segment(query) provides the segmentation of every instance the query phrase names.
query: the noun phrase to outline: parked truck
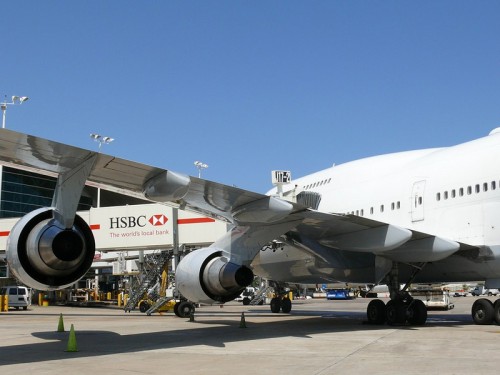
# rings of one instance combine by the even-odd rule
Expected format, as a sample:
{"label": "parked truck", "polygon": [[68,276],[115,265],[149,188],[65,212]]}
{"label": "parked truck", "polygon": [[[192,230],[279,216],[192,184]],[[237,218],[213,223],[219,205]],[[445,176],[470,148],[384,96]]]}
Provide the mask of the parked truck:
{"label": "parked truck", "polygon": [[492,296],[496,296],[496,295],[500,294],[500,291],[497,289],[489,289],[484,287],[486,286],[476,286],[471,292],[472,295],[475,296],[485,296],[483,295]]}

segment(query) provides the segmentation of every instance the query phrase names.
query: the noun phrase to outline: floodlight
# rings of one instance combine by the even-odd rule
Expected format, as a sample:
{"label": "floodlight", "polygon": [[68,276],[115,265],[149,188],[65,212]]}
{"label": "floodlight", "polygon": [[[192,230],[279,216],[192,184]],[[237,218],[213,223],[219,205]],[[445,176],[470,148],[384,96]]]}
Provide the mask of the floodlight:
{"label": "floodlight", "polygon": [[0,103],[0,108],[2,111],[2,128],[5,128],[6,119],[6,115],[7,105],[12,105],[21,104],[29,99],[27,96],[21,96],[23,97],[17,96],[15,95],[11,97],[11,102],[7,102],[7,95],[5,95],[5,97],[4,102]]}
{"label": "floodlight", "polygon": [[95,133],[91,133],[90,136],[92,139],[99,143],[99,152],[100,150],[102,145],[104,144],[108,144],[115,140],[114,139],[114,138],[109,137],[100,135]]}

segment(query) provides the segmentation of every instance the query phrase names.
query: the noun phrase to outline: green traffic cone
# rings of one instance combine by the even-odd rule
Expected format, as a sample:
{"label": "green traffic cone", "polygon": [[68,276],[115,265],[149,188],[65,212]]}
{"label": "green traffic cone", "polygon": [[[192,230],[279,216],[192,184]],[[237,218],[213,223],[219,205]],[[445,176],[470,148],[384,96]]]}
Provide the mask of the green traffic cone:
{"label": "green traffic cone", "polygon": [[241,315],[240,326],[238,327],[243,328],[247,328],[244,315],[243,311]]}
{"label": "green traffic cone", "polygon": [[57,327],[57,332],[63,332],[65,331],[64,327],[63,316],[61,312],[59,319],[58,328]]}
{"label": "green traffic cone", "polygon": [[76,337],[73,324],[71,324],[71,327],[66,352],[78,352],[76,340]]}

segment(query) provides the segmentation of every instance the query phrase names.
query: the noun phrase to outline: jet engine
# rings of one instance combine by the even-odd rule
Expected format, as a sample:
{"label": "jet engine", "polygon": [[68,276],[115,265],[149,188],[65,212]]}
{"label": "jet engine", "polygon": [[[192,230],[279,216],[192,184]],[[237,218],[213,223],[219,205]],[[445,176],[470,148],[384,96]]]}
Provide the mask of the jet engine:
{"label": "jet engine", "polygon": [[12,229],[7,242],[6,257],[11,270],[21,282],[38,290],[52,290],[64,288],[72,284],[84,276],[91,266],[95,252],[95,241],[91,230],[85,221],[77,215],[72,228],[67,229],[53,218],[54,208],[40,208],[26,215],[19,220]]}
{"label": "jet engine", "polygon": [[192,252],[185,256],[179,263],[176,270],[176,285],[181,294],[186,298],[192,302],[199,303],[223,303],[232,300],[242,293],[245,287],[251,284],[254,277],[253,273],[248,267],[230,262],[223,254],[222,250],[215,248],[204,248]]}

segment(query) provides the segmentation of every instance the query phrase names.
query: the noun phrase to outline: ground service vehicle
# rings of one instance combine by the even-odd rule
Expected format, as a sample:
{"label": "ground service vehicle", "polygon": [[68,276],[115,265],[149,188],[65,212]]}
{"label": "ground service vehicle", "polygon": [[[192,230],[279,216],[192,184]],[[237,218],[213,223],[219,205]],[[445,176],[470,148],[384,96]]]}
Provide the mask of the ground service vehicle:
{"label": "ground service vehicle", "polygon": [[21,308],[25,311],[31,304],[31,290],[24,286],[6,286],[1,288],[0,289],[0,295],[8,295],[8,303],[9,307],[13,307],[17,309]]}
{"label": "ground service vehicle", "polygon": [[348,289],[328,289],[326,293],[326,299],[329,300],[342,300],[351,299],[350,294]]}
{"label": "ground service vehicle", "polygon": [[486,288],[483,286],[476,286],[471,292],[472,295],[475,296],[480,296],[484,295],[491,296],[495,296],[499,294],[500,294],[500,291],[497,289],[490,289]]}

